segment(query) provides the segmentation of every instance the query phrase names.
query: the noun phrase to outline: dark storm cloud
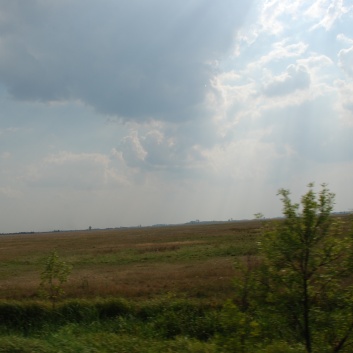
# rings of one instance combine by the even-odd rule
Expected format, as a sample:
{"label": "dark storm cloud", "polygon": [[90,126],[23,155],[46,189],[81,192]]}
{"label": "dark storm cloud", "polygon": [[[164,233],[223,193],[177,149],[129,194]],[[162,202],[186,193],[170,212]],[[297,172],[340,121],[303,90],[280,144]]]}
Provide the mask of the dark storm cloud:
{"label": "dark storm cloud", "polygon": [[69,99],[78,99],[93,107],[99,112],[137,120],[152,118],[171,120],[186,120],[201,114],[200,105],[203,101],[209,80],[214,74],[212,61],[222,58],[230,49],[236,30],[240,25],[251,2],[225,0],[217,2],[212,0],[193,0],[186,2],[155,0],[105,0],[101,1],[79,0],[73,2],[66,0],[49,1],[29,0],[24,1],[6,0],[0,3],[0,83],[4,84],[11,95],[18,100],[38,100],[44,102]]}

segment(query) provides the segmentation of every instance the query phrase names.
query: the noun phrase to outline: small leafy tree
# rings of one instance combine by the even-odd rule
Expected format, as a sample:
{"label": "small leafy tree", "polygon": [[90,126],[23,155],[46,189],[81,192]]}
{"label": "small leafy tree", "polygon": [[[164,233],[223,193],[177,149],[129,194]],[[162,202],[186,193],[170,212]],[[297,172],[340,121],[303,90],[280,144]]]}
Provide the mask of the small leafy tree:
{"label": "small leafy tree", "polygon": [[71,265],[70,265],[63,261],[61,261],[56,251],[53,251],[47,259],[45,265],[43,272],[41,274],[40,292],[42,296],[50,300],[54,308],[57,302],[65,293],[63,287],[64,283],[67,281],[72,269]]}
{"label": "small leafy tree", "polygon": [[309,184],[307,193],[302,196],[300,204],[292,203],[289,190],[283,189],[279,190],[283,206],[284,219],[275,223],[267,222],[260,238],[258,259],[262,263],[251,271],[243,271],[243,278],[237,281],[237,297],[235,301],[241,311],[252,319],[248,322],[256,322],[260,326],[258,333],[263,342],[285,341],[294,345],[301,344],[306,353],[339,352],[353,352],[353,260],[352,224],[351,219],[332,216],[334,196],[324,183],[320,192],[316,193],[313,184]]}
{"label": "small leafy tree", "polygon": [[328,349],[336,353],[352,342],[350,337],[353,332],[353,318],[352,314],[353,290],[351,284],[352,268],[351,264],[352,240],[350,236],[344,233],[345,229],[342,220],[332,216],[334,201],[334,194],[329,191],[325,183],[317,195],[313,189],[314,185],[310,183],[308,192],[301,199],[301,205],[292,203],[289,191],[284,189],[278,190],[283,204],[284,221],[279,223],[273,231],[269,231],[265,234],[262,244],[262,250],[266,272],[268,290],[266,298],[272,312],[283,319],[291,335],[304,344],[307,352],[317,352]]}

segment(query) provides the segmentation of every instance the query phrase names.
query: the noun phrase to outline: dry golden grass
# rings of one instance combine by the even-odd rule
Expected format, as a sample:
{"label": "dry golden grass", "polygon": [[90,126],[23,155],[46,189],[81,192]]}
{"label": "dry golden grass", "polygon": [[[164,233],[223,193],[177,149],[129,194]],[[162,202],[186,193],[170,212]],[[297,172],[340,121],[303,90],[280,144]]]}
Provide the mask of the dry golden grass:
{"label": "dry golden grass", "polygon": [[247,222],[231,222],[215,224],[206,224],[122,229],[43,233],[20,235],[8,235],[0,236],[0,298],[18,299],[36,297],[45,258],[55,249],[58,253],[60,258],[72,264],[73,270],[65,289],[67,297],[121,296],[131,298],[146,298],[171,292],[183,296],[213,299],[218,300],[230,295],[232,288],[231,282],[235,272],[233,267],[234,259],[246,251],[253,251],[260,224],[257,220]]}

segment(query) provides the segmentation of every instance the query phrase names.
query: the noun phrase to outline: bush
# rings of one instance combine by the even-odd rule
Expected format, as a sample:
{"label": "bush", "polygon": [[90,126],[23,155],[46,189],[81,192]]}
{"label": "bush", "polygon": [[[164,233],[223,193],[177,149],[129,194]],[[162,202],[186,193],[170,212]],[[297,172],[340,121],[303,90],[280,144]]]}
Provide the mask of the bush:
{"label": "bush", "polygon": [[134,313],[134,309],[133,308],[129,302],[123,299],[113,298],[109,298],[111,299],[106,299],[100,300],[95,303],[95,306],[99,316],[99,319],[103,320],[108,319],[114,318],[118,316],[121,316]]}
{"label": "bush", "polygon": [[216,309],[196,303],[184,300],[172,300],[168,302],[164,301],[157,302],[152,305],[143,307],[139,313],[143,319],[150,322],[155,332],[161,335],[161,337],[170,339],[180,335],[199,339],[205,341],[211,338],[218,328],[218,313]]}
{"label": "bush", "polygon": [[16,302],[0,302],[0,323],[1,331],[3,332],[20,331],[24,333],[28,333],[41,327],[46,324],[53,319],[51,313],[51,311],[49,307],[43,303],[37,302]]}

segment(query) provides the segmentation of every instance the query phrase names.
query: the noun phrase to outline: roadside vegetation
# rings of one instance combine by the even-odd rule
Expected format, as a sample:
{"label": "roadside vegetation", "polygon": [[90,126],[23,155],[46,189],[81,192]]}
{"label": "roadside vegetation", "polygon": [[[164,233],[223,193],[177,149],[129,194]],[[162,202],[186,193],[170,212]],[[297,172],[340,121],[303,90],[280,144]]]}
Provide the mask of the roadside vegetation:
{"label": "roadside vegetation", "polygon": [[176,226],[46,233],[47,234],[5,235],[0,237],[0,352],[137,352],[274,353],[351,352],[353,348],[353,237],[351,215],[332,216],[334,196],[323,184],[319,192],[315,192],[312,184],[299,203],[293,203],[288,190],[280,190],[279,195],[283,204],[283,219],[265,221],[259,213],[257,220]]}

